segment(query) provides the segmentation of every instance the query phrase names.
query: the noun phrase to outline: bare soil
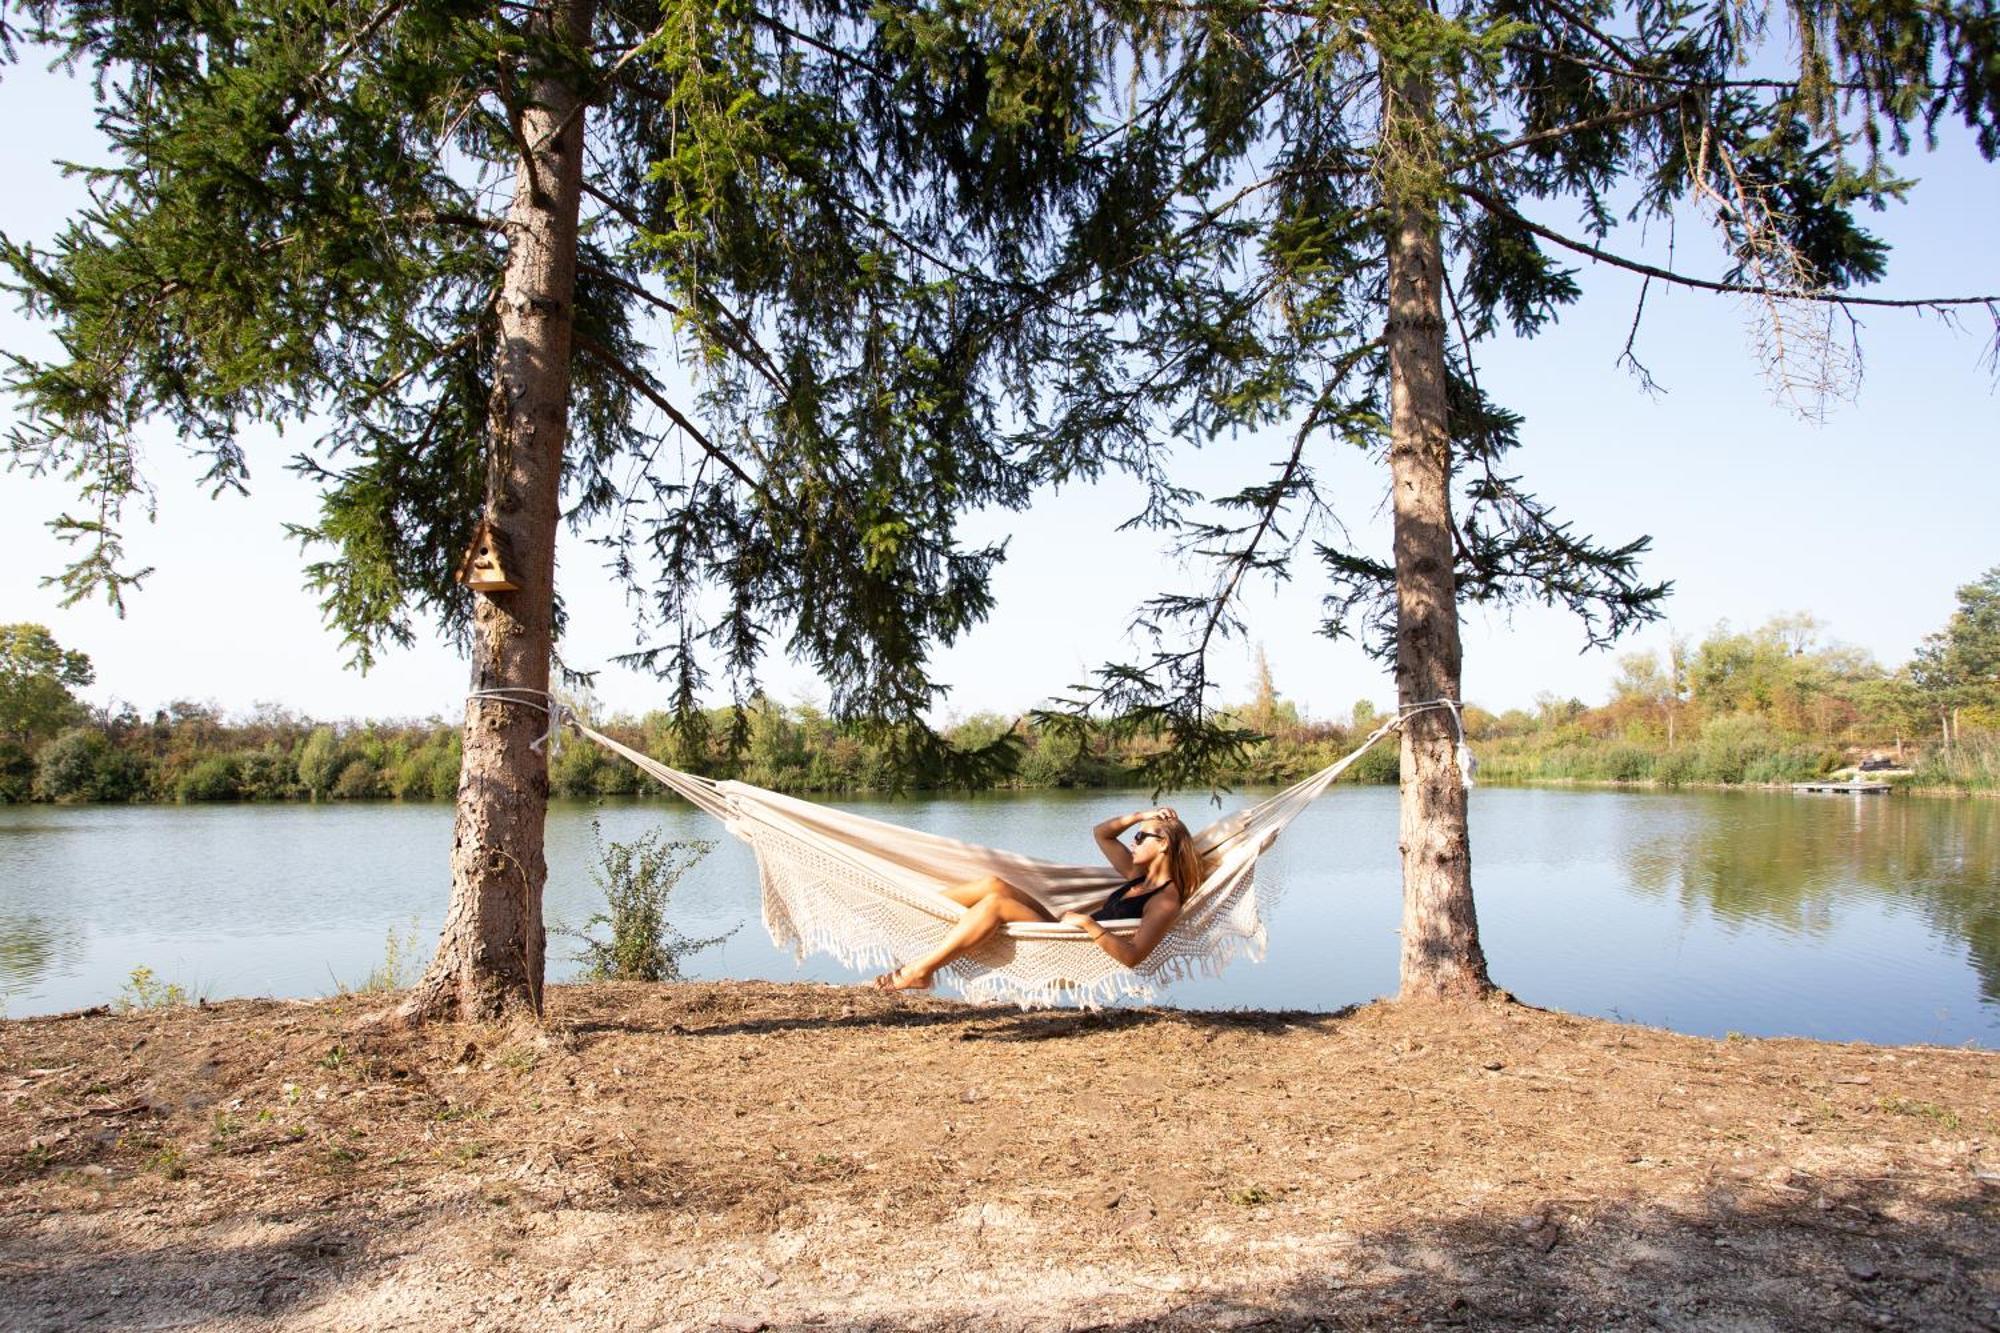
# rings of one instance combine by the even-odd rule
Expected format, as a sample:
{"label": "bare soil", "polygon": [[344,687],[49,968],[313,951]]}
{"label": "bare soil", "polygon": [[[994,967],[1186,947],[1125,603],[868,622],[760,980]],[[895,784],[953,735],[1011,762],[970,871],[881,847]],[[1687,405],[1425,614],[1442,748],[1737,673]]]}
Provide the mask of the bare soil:
{"label": "bare soil", "polygon": [[1271,1328],[1994,1329],[2000,1325],[2000,1055],[1977,1051],[1700,1039],[1496,1003],[1466,1007],[1372,1006],[1335,1014],[1013,1011],[819,986],[731,983],[553,988],[545,1025],[357,1036],[355,1001],[263,1002],[0,1023],[0,1325],[9,1328]]}

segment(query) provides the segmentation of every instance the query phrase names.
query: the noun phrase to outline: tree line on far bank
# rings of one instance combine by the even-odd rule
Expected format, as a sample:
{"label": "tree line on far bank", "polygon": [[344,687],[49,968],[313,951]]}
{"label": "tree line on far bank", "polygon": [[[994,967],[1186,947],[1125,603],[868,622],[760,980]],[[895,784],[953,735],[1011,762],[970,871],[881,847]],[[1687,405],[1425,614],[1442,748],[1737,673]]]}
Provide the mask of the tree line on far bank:
{"label": "tree line on far bank", "polygon": [[[1888,671],[1862,651],[1829,640],[1812,616],[1785,615],[1747,632],[1719,626],[1698,642],[1675,638],[1666,651],[1628,654],[1603,705],[1544,694],[1531,709],[1464,712],[1487,779],[1752,784],[1814,779],[1871,754],[1898,760],[1928,786],[2000,790],[2000,567],[1959,591],[1957,612],[1904,666]],[[146,717],[129,705],[90,708],[74,694],[94,678],[86,655],[62,649],[40,625],[0,626],[0,801],[446,800],[454,797],[461,759],[458,732],[440,721],[325,724],[268,706],[232,719],[214,704],[178,701]],[[801,794],[936,786],[898,759],[890,742],[837,723],[817,707],[759,697],[741,715],[714,709],[704,738],[692,742],[667,711],[601,720],[608,734],[692,771]],[[1014,763],[989,779],[998,788],[1137,786],[1153,740],[983,712],[947,727],[946,739],[967,752],[1012,734]],[[1313,718],[1279,693],[1261,655],[1251,697],[1227,710],[1226,722],[1263,738],[1245,746],[1222,780],[1247,785],[1293,780],[1336,760],[1381,723],[1382,713],[1364,700],[1339,719]],[[550,766],[552,793],[563,798],[650,794],[657,789],[637,770],[587,742],[562,745]],[[1380,746],[1348,772],[1350,781],[1391,782],[1398,778],[1396,747]]]}

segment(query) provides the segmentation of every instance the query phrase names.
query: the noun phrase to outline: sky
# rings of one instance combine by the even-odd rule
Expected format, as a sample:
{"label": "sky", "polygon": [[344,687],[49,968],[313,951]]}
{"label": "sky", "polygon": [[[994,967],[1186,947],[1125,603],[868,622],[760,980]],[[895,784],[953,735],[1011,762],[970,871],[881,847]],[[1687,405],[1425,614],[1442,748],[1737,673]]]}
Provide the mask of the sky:
{"label": "sky", "polygon": [[[1488,392],[1527,418],[1511,469],[1580,530],[1610,542],[1651,535],[1644,575],[1674,581],[1666,622],[1635,633],[1611,652],[1586,652],[1582,628],[1565,613],[1530,606],[1507,615],[1466,610],[1464,696],[1492,710],[1529,706],[1542,693],[1601,702],[1623,653],[1804,610],[1818,617],[1830,639],[1859,646],[1893,667],[1949,617],[1955,589],[2000,562],[2000,475],[1990,320],[1975,309],[1957,329],[1933,316],[1880,310],[1864,316],[1860,389],[1815,423],[1774,402],[1737,299],[1652,286],[1636,348],[1664,393],[1649,396],[1618,363],[1641,290],[1638,277],[1582,260],[1583,300],[1532,343],[1503,339],[1482,349],[1478,371]],[[143,437],[156,516],[128,525],[127,552],[156,570],[119,617],[100,602],[65,609],[43,580],[66,560],[45,522],[75,503],[62,479],[0,473],[0,623],[35,621],[92,658],[98,677],[85,698],[151,709],[174,699],[213,700],[232,713],[271,703],[321,719],[457,716],[468,667],[447,644],[426,634],[364,675],[346,668],[337,633],[325,629],[284,526],[316,515],[315,492],[282,466],[311,434],[247,435],[253,493],[212,499],[195,483],[199,469],[164,430]],[[1107,662],[1134,656],[1126,628],[1140,601],[1165,587],[1197,587],[1207,576],[1179,568],[1152,533],[1115,531],[1141,504],[1136,484],[1115,478],[1049,495],[1027,512],[977,515],[966,540],[1008,539],[991,618],[936,657],[936,677],[950,686],[938,718],[1035,708]],[[1893,247],[1889,277],[1870,294],[1904,297],[2000,293],[1991,219],[2000,215],[2000,170],[1949,134],[1941,150],[1900,164],[1918,183],[1907,204],[1868,221]],[[1256,650],[1266,653],[1278,691],[1314,718],[1344,718],[1356,700],[1393,701],[1392,680],[1353,643],[1319,636],[1324,586],[1306,557],[1286,585],[1253,589],[1241,609],[1248,631],[1215,659],[1225,699],[1245,698]],[[83,195],[51,162],[102,160],[86,85],[42,70],[32,52],[29,64],[0,68],[0,124],[35,127],[0,139],[0,231],[17,241],[48,241]],[[559,548],[559,582],[571,612],[565,660],[601,672],[595,697],[611,711],[644,711],[665,697],[657,683],[609,664],[633,643],[632,615],[589,547],[571,537]],[[1387,557],[1386,470],[1358,452],[1319,456],[1348,528]],[[1176,481],[1221,492],[1264,478],[1287,444],[1272,436],[1219,439],[1177,458]],[[765,686],[779,700],[824,703],[827,693],[806,669],[778,659],[765,668]],[[1693,218],[1680,222],[1672,259],[1677,269],[1720,278],[1722,265]],[[0,350],[39,355],[51,338],[9,306],[0,310]],[[1621,234],[1612,248],[1664,262],[1668,237]],[[1572,218],[1544,212],[1548,223],[1575,232]]]}

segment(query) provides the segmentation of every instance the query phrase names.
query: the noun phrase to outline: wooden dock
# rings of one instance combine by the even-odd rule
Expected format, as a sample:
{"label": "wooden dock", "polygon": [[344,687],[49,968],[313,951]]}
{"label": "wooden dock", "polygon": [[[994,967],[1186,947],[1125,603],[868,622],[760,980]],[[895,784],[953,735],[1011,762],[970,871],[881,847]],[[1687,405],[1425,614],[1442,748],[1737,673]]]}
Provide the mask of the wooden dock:
{"label": "wooden dock", "polygon": [[1891,784],[1883,783],[1839,782],[1792,783],[1794,792],[1869,795],[1889,794],[1892,790]]}

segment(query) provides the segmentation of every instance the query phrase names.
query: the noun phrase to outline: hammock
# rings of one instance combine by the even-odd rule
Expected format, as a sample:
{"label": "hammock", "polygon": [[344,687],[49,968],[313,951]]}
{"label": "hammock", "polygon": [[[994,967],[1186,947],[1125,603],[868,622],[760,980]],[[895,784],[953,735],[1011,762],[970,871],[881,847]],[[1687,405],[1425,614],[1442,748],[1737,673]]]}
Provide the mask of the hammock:
{"label": "hammock", "polygon": [[[674,769],[589,727],[560,702],[523,699],[518,691],[493,690],[477,695],[528,704],[551,713],[551,736],[563,720],[718,819],[753,850],[760,869],[763,920],[775,944],[802,959],[809,950],[829,953],[849,968],[889,968],[929,951],[965,910],[944,889],[993,874],[1034,898],[1052,916],[1099,906],[1121,878],[1109,867],[1058,864],[916,831],[733,781],[716,781]],[[1080,929],[1055,922],[1008,923],[977,950],[950,963],[937,974],[969,998],[1030,1006],[1069,1001],[1092,1007],[1126,997],[1149,999],[1157,987],[1197,975],[1215,976],[1240,955],[1261,962],[1266,939],[1256,876],[1257,861],[1287,825],[1372,746],[1419,712],[1448,708],[1459,737],[1458,762],[1468,787],[1473,767],[1454,700],[1407,706],[1345,757],[1273,796],[1214,822],[1194,836],[1211,869],[1160,943],[1138,967],[1128,969],[1105,953]],[[1112,933],[1132,933],[1138,921],[1104,923]]]}

